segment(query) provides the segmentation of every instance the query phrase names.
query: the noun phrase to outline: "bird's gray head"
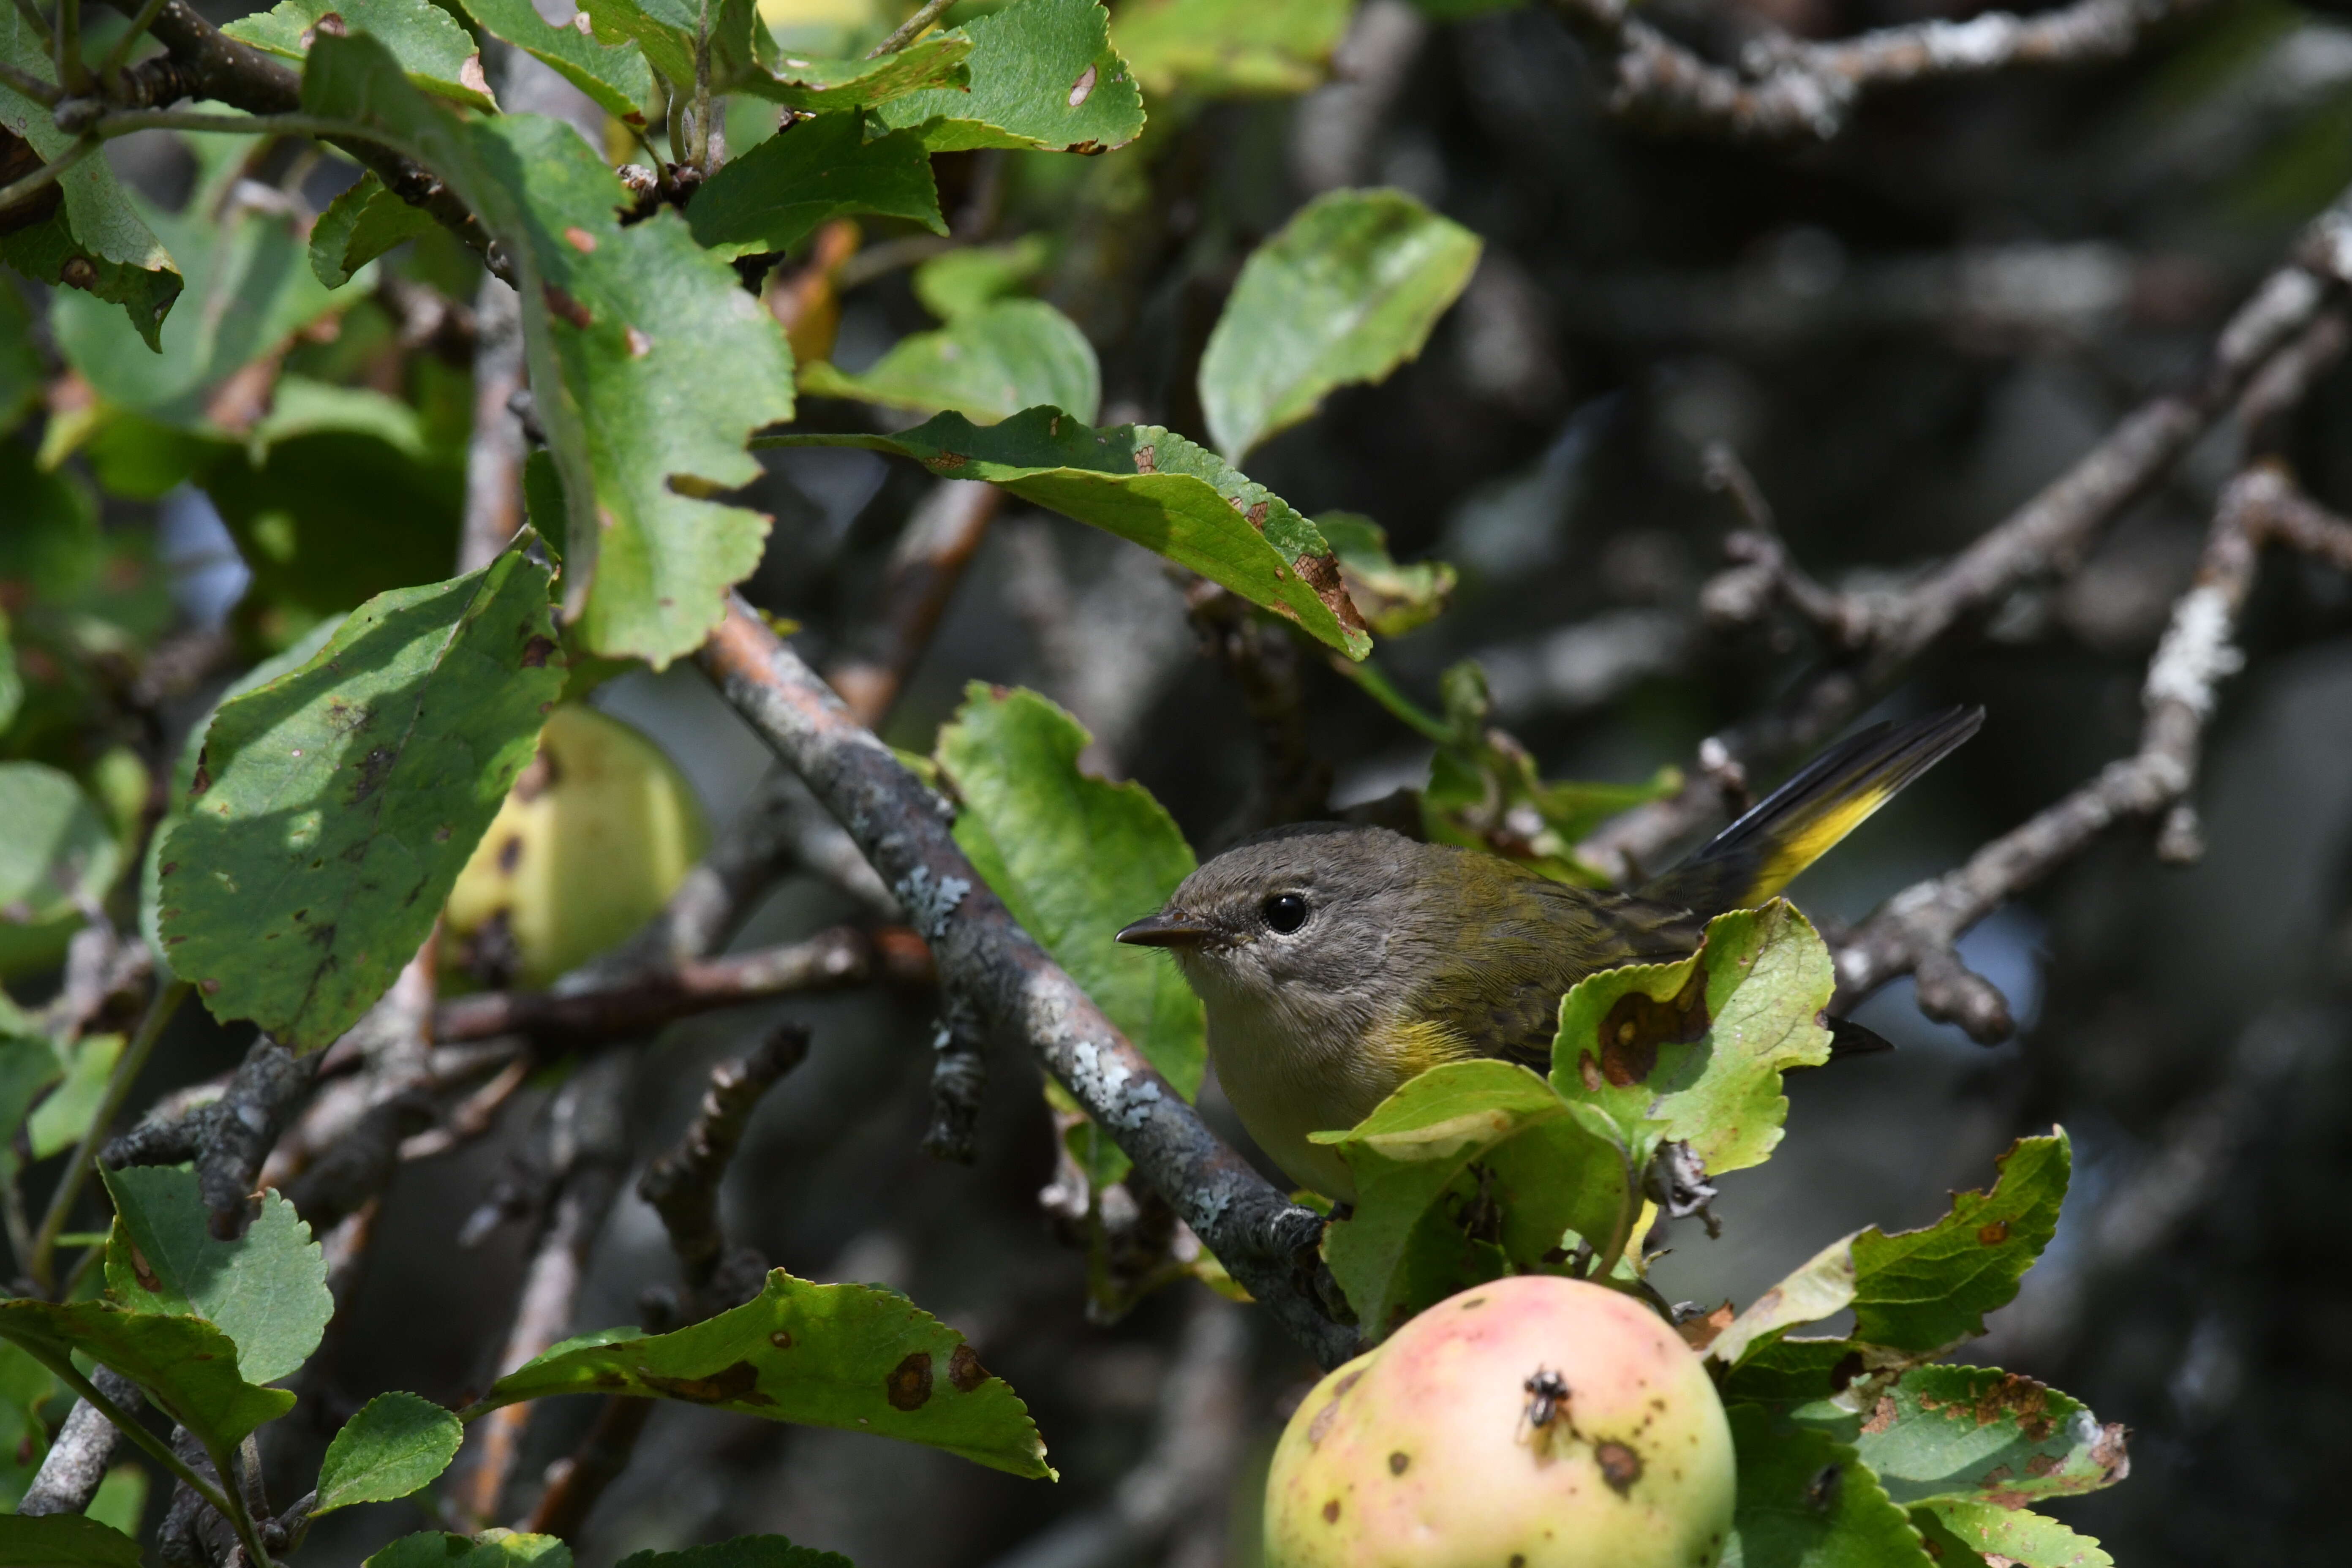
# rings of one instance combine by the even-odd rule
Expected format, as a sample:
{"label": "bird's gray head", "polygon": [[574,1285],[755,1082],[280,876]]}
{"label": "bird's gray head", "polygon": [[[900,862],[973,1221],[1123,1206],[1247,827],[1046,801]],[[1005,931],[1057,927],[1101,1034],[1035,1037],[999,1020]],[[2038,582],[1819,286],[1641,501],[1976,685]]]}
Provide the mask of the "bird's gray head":
{"label": "bird's gray head", "polygon": [[1414,895],[1429,847],[1386,829],[1324,822],[1278,828],[1249,837],[1201,867],[1178,888],[1164,910],[1119,931],[1118,941],[1169,948],[1197,991],[1214,1007],[1223,999],[1283,997],[1295,1006],[1312,997],[1371,1004],[1404,978],[1395,965],[1399,947],[1420,936]]}

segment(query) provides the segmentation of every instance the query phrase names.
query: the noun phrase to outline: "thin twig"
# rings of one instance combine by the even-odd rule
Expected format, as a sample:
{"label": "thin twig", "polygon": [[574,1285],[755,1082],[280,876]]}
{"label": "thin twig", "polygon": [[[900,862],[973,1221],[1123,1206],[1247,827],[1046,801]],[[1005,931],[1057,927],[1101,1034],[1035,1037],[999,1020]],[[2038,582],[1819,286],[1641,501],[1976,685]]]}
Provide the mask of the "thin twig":
{"label": "thin twig", "polygon": [[2194,811],[2187,803],[2201,761],[2204,730],[2216,706],[2215,687],[2243,664],[2231,640],[2265,543],[2275,542],[2352,572],[2352,522],[2330,515],[2298,493],[2283,469],[2265,461],[2242,472],[2224,489],[2194,583],[2174,605],[2170,624],[2148,668],[2143,689],[2145,718],[2138,749],[2021,826],[1982,847],[1962,868],[1903,890],[1835,946],[1841,997],[1848,1005],[1906,973],[1916,976],[1920,1008],[1931,1017],[1954,1021],[1981,1042],[1997,1042],[2015,1027],[2006,1000],[1989,981],[1967,969],[1957,954],[1958,939],[1986,915],[2070,859],[2107,829],[2124,821],[2167,818],[2158,853],[2171,861],[2193,859],[2202,847]]}
{"label": "thin twig", "polygon": [[[727,1247],[719,1215],[719,1187],[759,1101],[772,1087],[805,1059],[810,1041],[806,1027],[788,1023],[772,1030],[753,1051],[714,1067],[699,1110],[677,1146],[650,1163],[637,1184],[638,1194],[660,1216],[678,1261],[686,1289],[683,1306],[688,1321],[697,1321],[738,1301],[715,1302],[709,1298]],[[765,1268],[751,1270],[754,1289]]]}
{"label": "thin twig", "polygon": [[163,1029],[193,987],[185,981],[173,981],[158,993],[115,1067],[89,1126],[60,1175],[49,1206],[36,1235],[25,1267],[32,1279],[45,1292],[53,1282],[53,1251],[108,1135],[108,1130],[151,1056]]}
{"label": "thin twig", "polygon": [[989,890],[954,840],[942,805],[870,731],[856,724],[831,690],[740,597],[698,658],[729,702],[801,776],[857,841],[930,947],[944,983],[968,995],[993,1034],[1023,1040],[1121,1147],[1229,1268],[1300,1343],[1329,1365],[1354,1352],[1356,1332],[1328,1318],[1317,1281],[1321,1216],[1289,1201],[1221,1141]]}
{"label": "thin twig", "polygon": [[145,36],[162,9],[164,0],[145,0],[140,10],[134,15],[126,29],[111,47],[98,68],[97,77],[110,89],[116,85],[121,69],[140,39]]}
{"label": "thin twig", "polygon": [[38,41],[45,52],[52,47],[54,34],[49,23],[34,0],[14,0],[15,6],[19,16]]}
{"label": "thin twig", "polygon": [[4,212],[49,185],[65,173],[98,149],[101,143],[96,137],[85,135],[34,172],[0,189],[0,212]]}
{"label": "thin twig", "polygon": [[875,58],[901,50],[919,37],[953,4],[953,0],[925,0],[925,4],[867,54],[866,58]]}
{"label": "thin twig", "polygon": [[798,942],[713,960],[695,960],[621,978],[608,987],[571,992],[499,992],[453,998],[436,1008],[433,1037],[443,1044],[514,1035],[577,1044],[649,1033],[670,1022],[703,1012],[788,995],[855,986],[877,978],[909,986],[928,983],[929,964],[910,933],[887,929],[871,934],[843,926]]}
{"label": "thin twig", "polygon": [[1003,492],[995,486],[973,480],[940,480],[910,514],[888,563],[877,608],[865,635],[866,652],[832,664],[824,675],[859,721],[872,729],[881,724],[927,647],[969,563],[1003,506]]}
{"label": "thin twig", "polygon": [[64,98],[65,92],[53,83],[4,61],[0,61],[0,82],[21,95],[46,105],[53,106]]}
{"label": "thin twig", "polygon": [[78,93],[87,89],[89,72],[82,56],[79,0],[58,0],[55,35],[52,40],[53,61],[59,84],[69,91]]}

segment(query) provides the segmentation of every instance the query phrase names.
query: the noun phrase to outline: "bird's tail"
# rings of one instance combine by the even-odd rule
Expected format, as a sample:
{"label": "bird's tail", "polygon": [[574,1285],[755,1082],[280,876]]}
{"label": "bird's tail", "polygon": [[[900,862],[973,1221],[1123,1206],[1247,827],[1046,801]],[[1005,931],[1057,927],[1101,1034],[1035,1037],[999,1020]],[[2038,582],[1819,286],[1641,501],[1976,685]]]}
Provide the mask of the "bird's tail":
{"label": "bird's tail", "polygon": [[1981,707],[1957,707],[1919,720],[1873,725],[1823,753],[1698,850],[1642,889],[1643,896],[1710,917],[1726,910],[1752,907],[1776,893],[1911,782],[1975,733],[1985,716]]}

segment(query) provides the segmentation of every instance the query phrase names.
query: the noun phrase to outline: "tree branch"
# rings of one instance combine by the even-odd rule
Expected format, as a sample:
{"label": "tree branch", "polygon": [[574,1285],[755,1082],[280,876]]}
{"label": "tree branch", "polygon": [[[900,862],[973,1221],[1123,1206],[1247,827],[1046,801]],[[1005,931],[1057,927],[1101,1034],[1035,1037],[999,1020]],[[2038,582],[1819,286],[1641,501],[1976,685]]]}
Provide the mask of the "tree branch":
{"label": "tree branch", "polygon": [[[2255,387],[2266,365],[2296,350],[2307,330],[2339,303],[2352,269],[2352,191],[2347,191],[2307,226],[2289,262],[2265,279],[2218,334],[2202,370],[2184,385],[2149,398],[2063,473],[1977,542],[1898,594],[1834,596],[1836,605],[1816,603],[1808,618],[1845,629],[1846,647],[1768,710],[1709,740],[1742,767],[1759,768],[1820,744],[1931,647],[1993,609],[2018,587],[2077,567],[2109,524],[2159,480],[2191,445]],[[1676,795],[1615,817],[1579,846],[1579,858],[1623,881],[1695,830],[1720,818],[1720,793],[1702,769]],[[1706,591],[1708,608],[1718,621],[1790,601],[1792,589],[1768,577],[1787,558],[1759,549]]]}
{"label": "tree branch", "polygon": [[858,843],[930,945],[944,985],[968,996],[993,1035],[1022,1040],[1100,1123],[1230,1269],[1300,1343],[1329,1365],[1352,1353],[1357,1335],[1327,1317],[1314,1285],[1321,1216],[1293,1204],[1211,1132],[1195,1113],[989,891],[949,832],[947,810],[870,731],[854,722],[837,696],[739,598],[698,659],[738,712],[797,772]]}
{"label": "tree branch", "polygon": [[1979,849],[1962,868],[1904,890],[1871,916],[1834,948],[1841,999],[1849,1005],[1906,973],[1916,975],[1920,1009],[1931,1017],[1957,1022],[1979,1042],[1997,1042],[2015,1027],[2006,1001],[1991,984],[1966,968],[1955,951],[1958,937],[2003,902],[2039,881],[2110,827],[2127,820],[2167,818],[2157,849],[2168,861],[2192,860],[2202,850],[2194,809],[2187,801],[2201,760],[2204,729],[2214,710],[2218,682],[2240,669],[2243,659],[2231,639],[2265,544],[2276,542],[2352,572],[2352,522],[2330,515],[2300,494],[2282,468],[2264,462],[2242,472],[2223,492],[2194,583],[2174,605],[2170,624],[2148,668],[2143,689],[2144,721],[2139,749],[2021,826]]}
{"label": "tree branch", "polygon": [[570,1045],[647,1034],[674,1020],[700,1013],[792,994],[842,989],[877,979],[916,987],[929,983],[931,970],[919,941],[903,928],[887,928],[872,934],[843,926],[798,942],[714,960],[686,960],[670,968],[646,970],[599,987],[569,992],[497,992],[454,998],[436,1007],[433,1037],[443,1044],[511,1035]]}
{"label": "tree branch", "polygon": [[[28,1516],[85,1511],[104,1477],[121,1436],[117,1426],[88,1401],[77,1401],[16,1510]],[[137,1411],[142,1397],[136,1386],[110,1367],[95,1367],[90,1380],[101,1394],[126,1413]]]}
{"label": "tree branch", "polygon": [[1666,131],[1763,141],[1833,138],[1846,128],[1861,98],[1869,91],[1933,77],[1958,78],[2022,67],[2074,66],[2125,58],[2157,26],[2205,7],[2213,0],[2086,0],[2029,17],[1990,11],[1959,23],[1938,20],[1882,29],[1833,42],[1809,44],[1780,34],[1750,45],[1738,68],[1713,64],[1633,16],[1630,0],[1550,0],[1551,7],[1593,54],[1607,85],[1605,104],[1611,113]]}
{"label": "tree branch", "polygon": [[[683,1307],[687,1321],[696,1321],[741,1302],[720,1279],[727,1248],[719,1214],[719,1189],[751,1115],[766,1091],[805,1059],[810,1041],[805,1026],[789,1023],[772,1031],[751,1053],[722,1062],[713,1069],[698,1112],[676,1148],[651,1163],[638,1182],[638,1193],[659,1215],[677,1256],[686,1289]],[[762,1263],[748,1271],[753,1294],[766,1270]]]}

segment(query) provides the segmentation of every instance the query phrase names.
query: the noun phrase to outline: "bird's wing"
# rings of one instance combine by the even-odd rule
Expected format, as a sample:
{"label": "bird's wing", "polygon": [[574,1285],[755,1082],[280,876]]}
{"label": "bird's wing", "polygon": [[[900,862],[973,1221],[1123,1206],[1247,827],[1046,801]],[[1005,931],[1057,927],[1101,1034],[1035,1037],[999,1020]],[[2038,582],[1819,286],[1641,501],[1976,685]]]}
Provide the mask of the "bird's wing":
{"label": "bird's wing", "polygon": [[1687,911],[1630,895],[1596,893],[1530,877],[1464,915],[1459,963],[1433,978],[1415,999],[1412,1012],[1461,1040],[1475,1054],[1515,1061],[1539,1072],[1549,1072],[1560,997],[1579,981],[1596,971],[1628,963],[1677,960],[1696,950],[1705,925]]}

